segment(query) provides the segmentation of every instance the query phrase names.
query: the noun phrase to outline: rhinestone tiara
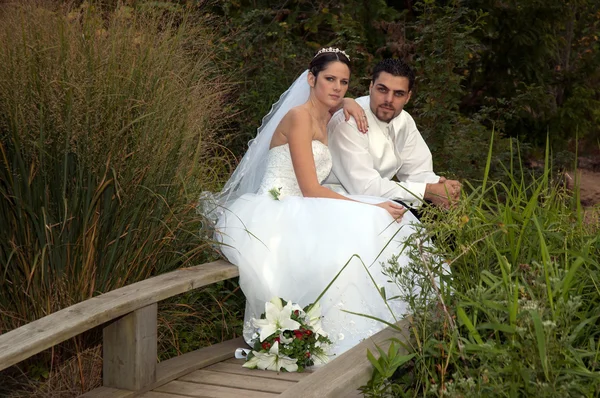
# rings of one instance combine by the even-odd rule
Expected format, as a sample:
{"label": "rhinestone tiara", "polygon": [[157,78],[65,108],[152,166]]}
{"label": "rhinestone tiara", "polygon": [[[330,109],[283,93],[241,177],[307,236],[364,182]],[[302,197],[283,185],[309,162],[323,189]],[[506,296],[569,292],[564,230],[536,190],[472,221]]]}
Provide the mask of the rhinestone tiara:
{"label": "rhinestone tiara", "polygon": [[337,48],[331,47],[327,47],[329,48],[323,48],[319,50],[313,58],[313,59],[317,57],[319,55],[325,53],[339,53],[343,54],[350,62],[350,58],[346,53],[346,52]]}

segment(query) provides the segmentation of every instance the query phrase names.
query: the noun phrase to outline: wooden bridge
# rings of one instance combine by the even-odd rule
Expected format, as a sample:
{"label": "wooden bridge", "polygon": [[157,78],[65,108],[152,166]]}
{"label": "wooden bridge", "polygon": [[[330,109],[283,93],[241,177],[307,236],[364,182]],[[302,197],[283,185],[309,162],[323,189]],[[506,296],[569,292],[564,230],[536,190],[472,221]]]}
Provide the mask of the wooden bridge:
{"label": "wooden bridge", "polygon": [[[234,359],[234,349],[247,346],[240,337],[157,363],[157,303],[170,297],[220,281],[238,276],[238,268],[225,261],[217,261],[189,268],[182,269],[141,281],[87,300],[30,323],[0,336],[0,371],[18,363],[42,351],[98,326],[103,325],[103,386],[83,395],[83,397],[135,397],[158,398],[203,397],[215,398],[260,397],[359,397],[358,388],[370,379],[372,368],[366,357],[367,348],[376,353],[375,344],[386,349],[392,336],[407,342],[408,334],[401,334],[390,328],[385,329],[313,372],[297,373],[280,373],[242,368],[243,360]],[[407,330],[407,320],[399,324],[402,330]]]}

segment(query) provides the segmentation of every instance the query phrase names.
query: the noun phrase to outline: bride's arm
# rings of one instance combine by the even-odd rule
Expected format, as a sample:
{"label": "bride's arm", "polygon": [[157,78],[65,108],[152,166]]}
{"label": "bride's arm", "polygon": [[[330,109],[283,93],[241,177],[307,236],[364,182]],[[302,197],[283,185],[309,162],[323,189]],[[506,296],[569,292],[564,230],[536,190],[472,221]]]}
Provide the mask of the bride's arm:
{"label": "bride's arm", "polygon": [[345,97],[342,101],[337,107],[330,109],[330,114],[332,115],[339,110],[343,108],[344,116],[345,114],[345,121],[348,121],[352,117],[354,118],[357,124],[358,130],[363,134],[368,132],[368,122],[365,111],[354,99]]}
{"label": "bride's arm", "polygon": [[[312,151],[313,132],[312,120],[309,114],[305,111],[297,109],[292,109],[286,116],[289,128],[286,135],[287,137],[294,170],[300,189],[304,197],[315,197],[354,201],[329,189],[322,186],[318,180],[314,158]],[[391,214],[395,219],[400,219],[406,210],[404,207],[388,200],[375,205],[383,208]]]}

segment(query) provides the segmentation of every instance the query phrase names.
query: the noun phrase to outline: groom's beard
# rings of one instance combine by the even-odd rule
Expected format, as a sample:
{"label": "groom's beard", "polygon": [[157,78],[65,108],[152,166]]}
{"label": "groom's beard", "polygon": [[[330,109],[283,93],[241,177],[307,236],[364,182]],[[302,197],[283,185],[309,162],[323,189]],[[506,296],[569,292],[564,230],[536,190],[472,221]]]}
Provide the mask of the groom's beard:
{"label": "groom's beard", "polygon": [[380,105],[376,108],[375,115],[379,120],[383,122],[388,123],[394,118],[400,114],[401,110],[396,110],[390,103],[385,103]]}

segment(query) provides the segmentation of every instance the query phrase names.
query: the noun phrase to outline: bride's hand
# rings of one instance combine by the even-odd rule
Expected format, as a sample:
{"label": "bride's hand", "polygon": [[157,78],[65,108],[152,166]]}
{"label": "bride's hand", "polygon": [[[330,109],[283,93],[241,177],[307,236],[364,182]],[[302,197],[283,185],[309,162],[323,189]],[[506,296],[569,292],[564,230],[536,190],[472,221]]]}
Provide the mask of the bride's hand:
{"label": "bride's hand", "polygon": [[398,222],[400,222],[404,214],[407,210],[406,208],[396,203],[390,201],[386,201],[375,205],[384,209]]}
{"label": "bride's hand", "polygon": [[368,129],[368,122],[367,117],[365,111],[354,99],[350,98],[343,98],[343,111],[345,116],[345,120],[348,121],[351,116],[355,119],[358,129],[362,134],[367,133]]}

